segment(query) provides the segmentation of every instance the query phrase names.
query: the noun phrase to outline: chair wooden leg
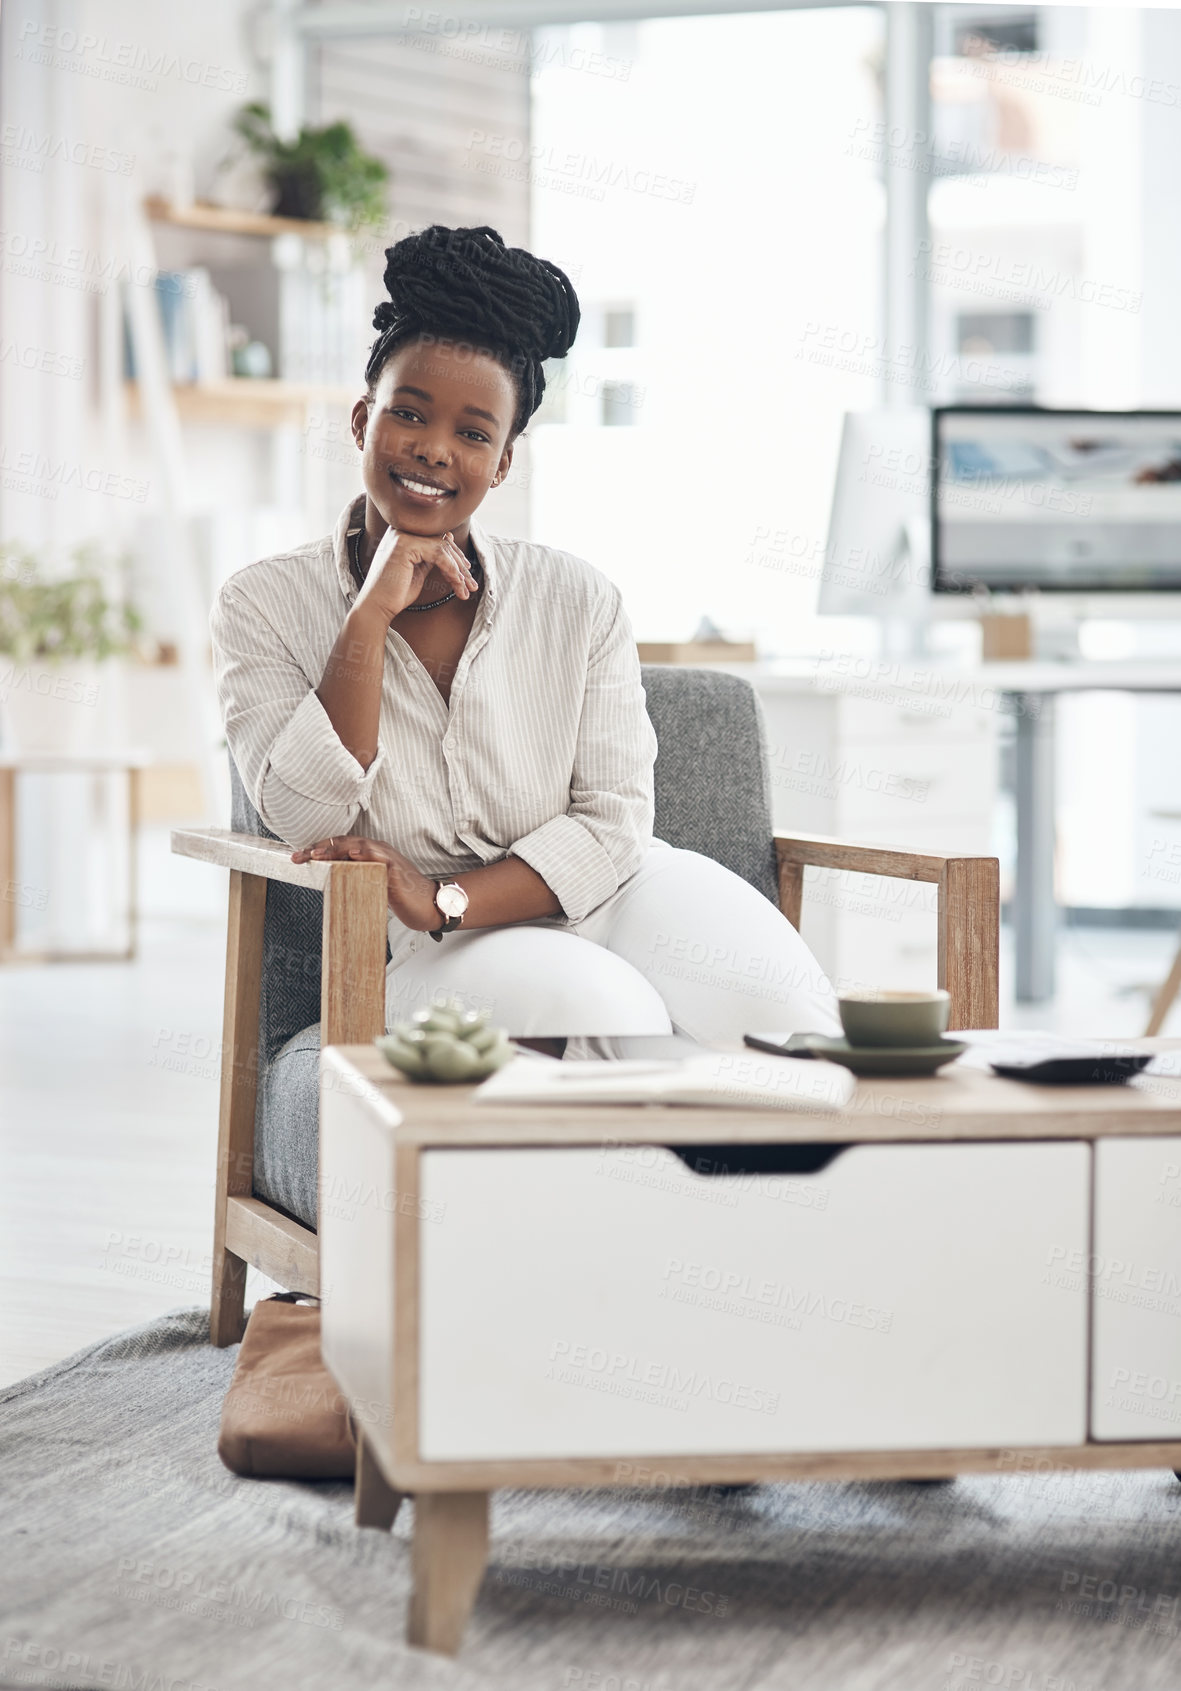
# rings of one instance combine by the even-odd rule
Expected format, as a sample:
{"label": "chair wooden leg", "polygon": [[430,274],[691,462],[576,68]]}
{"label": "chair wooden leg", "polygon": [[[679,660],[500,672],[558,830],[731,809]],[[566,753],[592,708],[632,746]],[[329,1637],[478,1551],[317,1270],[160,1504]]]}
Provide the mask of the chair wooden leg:
{"label": "chair wooden leg", "polygon": [[226,1248],[228,1205],[231,1196],[250,1196],[253,1177],[253,1142],[258,1071],[259,1004],[267,882],[262,878],[235,870],[230,872],[222,1055],[218,1157],[215,1184],[215,1214],[210,1337],[215,1347],[238,1343],[244,1329],[246,1262]]}
{"label": "chair wooden leg", "polygon": [[214,1256],[210,1328],[210,1343],[216,1347],[225,1347],[240,1342],[246,1326],[245,1302],[247,1263],[229,1251],[222,1248]]}
{"label": "chair wooden leg", "polygon": [[358,1429],[356,1443],[355,1497],[355,1521],[357,1526],[386,1531],[390,1530],[398,1513],[404,1494],[389,1485],[363,1432]]}
{"label": "chair wooden leg", "polygon": [[485,1570],[488,1548],[489,1494],[485,1492],[462,1493],[416,1493],[412,1561],[414,1585],[410,1606],[407,1639],[411,1645],[449,1655],[456,1655]]}

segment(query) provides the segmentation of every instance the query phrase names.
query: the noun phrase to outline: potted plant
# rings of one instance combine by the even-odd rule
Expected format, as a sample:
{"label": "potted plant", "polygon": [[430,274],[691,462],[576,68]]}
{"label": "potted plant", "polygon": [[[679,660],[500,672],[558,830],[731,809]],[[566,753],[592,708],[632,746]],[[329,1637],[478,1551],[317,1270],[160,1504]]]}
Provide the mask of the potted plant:
{"label": "potted plant", "polygon": [[0,546],[0,716],[5,750],[77,752],[93,741],[101,712],[111,659],[135,650],[143,619],[122,591],[111,591],[111,576],[125,576],[125,560],[105,566],[95,548],[83,546],[71,553],[71,570],[56,576],[43,572],[31,551]]}
{"label": "potted plant", "polygon": [[319,128],[303,127],[293,141],[280,138],[274,130],[268,105],[255,101],[243,107],[234,121],[234,130],[262,165],[274,197],[272,214],[301,220],[334,222],[353,230],[385,220],[388,167],[379,159],[361,150],[350,124],[340,121]]}

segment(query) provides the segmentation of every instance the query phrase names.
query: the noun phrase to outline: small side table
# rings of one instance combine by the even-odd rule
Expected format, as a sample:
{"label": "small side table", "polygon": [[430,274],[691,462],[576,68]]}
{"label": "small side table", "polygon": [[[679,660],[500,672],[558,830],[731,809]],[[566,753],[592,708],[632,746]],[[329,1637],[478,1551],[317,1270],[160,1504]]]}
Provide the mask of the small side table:
{"label": "small side table", "polygon": [[[136,955],[138,911],[138,832],[141,814],[141,773],[152,759],[146,750],[131,748],[117,751],[67,753],[27,751],[0,752],[0,962],[89,961],[130,960]],[[16,862],[18,776],[29,774],[93,774],[125,773],[128,779],[127,826],[128,830],[127,947],[121,950],[91,949],[18,949],[16,943],[17,912],[22,900]]]}

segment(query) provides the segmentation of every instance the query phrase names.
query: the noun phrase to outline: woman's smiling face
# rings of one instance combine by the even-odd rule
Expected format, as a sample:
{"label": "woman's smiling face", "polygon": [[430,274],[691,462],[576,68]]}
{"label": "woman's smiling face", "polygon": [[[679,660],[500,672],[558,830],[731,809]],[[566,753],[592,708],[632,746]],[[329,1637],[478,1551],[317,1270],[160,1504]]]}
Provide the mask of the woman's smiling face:
{"label": "woman's smiling face", "polygon": [[391,528],[421,535],[440,535],[450,530],[461,547],[467,539],[468,521],[490,489],[506,476],[512,459],[511,431],[518,398],[513,376],[496,359],[461,343],[421,339],[398,348],[383,366],[372,400],[359,400],[352,413],[353,434],[362,452],[363,481],[369,502]]}

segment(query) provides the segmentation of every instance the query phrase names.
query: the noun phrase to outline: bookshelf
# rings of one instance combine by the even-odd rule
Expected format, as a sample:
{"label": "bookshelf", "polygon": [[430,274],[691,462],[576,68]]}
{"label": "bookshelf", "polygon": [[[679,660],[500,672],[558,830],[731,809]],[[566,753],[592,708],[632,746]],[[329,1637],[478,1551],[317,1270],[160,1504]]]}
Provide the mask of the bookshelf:
{"label": "bookshelf", "polygon": [[[181,260],[180,274],[191,278],[188,289],[166,290],[160,304],[166,340],[180,351],[168,357],[175,414],[182,425],[264,430],[306,426],[313,407],[351,407],[361,389],[347,378],[353,363],[361,364],[360,346],[355,359],[343,354],[341,324],[365,320],[364,301],[356,294],[355,253],[346,231],[337,225],[225,208],[201,200],[179,206],[156,194],[141,201],[145,227],[153,226]],[[265,378],[234,375],[220,349],[229,320],[237,322],[270,350],[276,374]],[[146,414],[136,370],[129,369],[124,388],[127,416],[139,419]],[[236,258],[217,244],[225,237],[248,237]]]}
{"label": "bookshelf", "polygon": [[[197,425],[241,427],[265,429],[287,426],[303,427],[313,405],[350,406],[361,395],[362,385],[300,383],[274,379],[236,377],[196,384],[174,384],[171,390],[181,422]],[[138,419],[143,413],[138,382],[124,384],[130,415]]]}
{"label": "bookshelf", "polygon": [[159,196],[150,196],[144,201],[149,221],[202,232],[272,238],[293,233],[313,241],[344,237],[347,233],[337,224],[289,218],[229,209],[200,201],[178,207]]}

